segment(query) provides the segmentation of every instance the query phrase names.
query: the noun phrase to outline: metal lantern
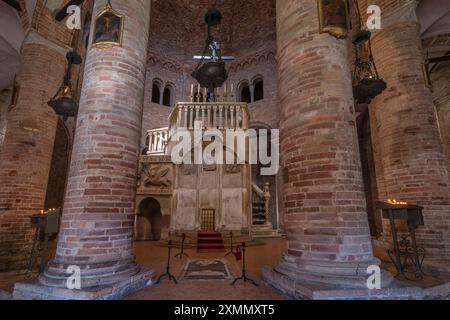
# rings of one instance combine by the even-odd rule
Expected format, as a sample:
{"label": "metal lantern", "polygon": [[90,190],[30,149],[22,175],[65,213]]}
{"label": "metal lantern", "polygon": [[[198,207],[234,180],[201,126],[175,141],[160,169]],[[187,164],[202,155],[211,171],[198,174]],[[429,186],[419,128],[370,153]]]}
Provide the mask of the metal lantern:
{"label": "metal lantern", "polygon": [[359,8],[357,2],[354,1],[359,20],[359,30],[353,38],[352,42],[354,46],[355,54],[355,62],[353,76],[353,93],[357,104],[362,103],[370,103],[373,99],[384,91],[388,87],[385,81],[379,77],[373,57],[371,45],[371,32],[365,29],[361,29],[361,18]]}
{"label": "metal lantern", "polygon": [[65,121],[70,117],[76,117],[78,110],[78,105],[73,98],[73,95],[71,81],[71,75],[72,65],[77,65],[82,63],[82,59],[76,51],[72,51],[67,53],[66,58],[68,61],[68,66],[66,74],[62,85],[59,89],[55,95],[47,104],[54,110],[57,115],[62,116]]}
{"label": "metal lantern", "polygon": [[[208,35],[204,52],[198,65],[191,75],[198,81],[201,87],[208,88],[210,97],[215,88],[221,87],[228,78],[228,73],[225,67],[225,63],[222,59],[221,46],[213,37],[211,32],[213,27],[218,26],[222,20],[222,15],[218,9],[210,9],[205,16],[205,21],[208,26]],[[206,54],[209,50],[209,54],[208,60]]]}

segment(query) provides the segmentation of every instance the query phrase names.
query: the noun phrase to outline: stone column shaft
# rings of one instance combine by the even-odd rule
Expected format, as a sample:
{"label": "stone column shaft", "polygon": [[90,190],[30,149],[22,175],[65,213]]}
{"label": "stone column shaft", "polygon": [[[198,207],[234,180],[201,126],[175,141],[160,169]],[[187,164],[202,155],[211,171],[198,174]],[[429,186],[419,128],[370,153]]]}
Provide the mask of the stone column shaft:
{"label": "stone column shaft", "polygon": [[[379,263],[373,256],[364,194],[356,128],[350,69],[348,62],[346,41],[335,38],[328,34],[319,34],[317,0],[279,0],[277,4],[277,17],[279,80],[281,116],[281,152],[283,159],[285,181],[283,191],[288,251],[283,261],[273,269],[289,278],[282,289],[296,296],[295,285],[304,281],[340,285],[346,287],[366,287],[365,276],[367,265]],[[277,280],[273,280],[273,285],[280,286]]]}
{"label": "stone column shaft", "polygon": [[[134,0],[132,1],[112,1],[113,8],[125,16],[123,42],[123,46],[90,47],[88,51],[79,111],[63,215],[56,256],[50,264],[47,272],[40,279],[41,283],[50,286],[65,286],[67,266],[74,265],[81,267],[81,288],[112,284],[128,279],[140,270],[135,263],[132,245],[132,238],[134,219],[134,209],[143,105],[146,60],[149,30],[150,12],[150,0]],[[106,0],[96,0],[94,7],[94,17],[104,8]]]}

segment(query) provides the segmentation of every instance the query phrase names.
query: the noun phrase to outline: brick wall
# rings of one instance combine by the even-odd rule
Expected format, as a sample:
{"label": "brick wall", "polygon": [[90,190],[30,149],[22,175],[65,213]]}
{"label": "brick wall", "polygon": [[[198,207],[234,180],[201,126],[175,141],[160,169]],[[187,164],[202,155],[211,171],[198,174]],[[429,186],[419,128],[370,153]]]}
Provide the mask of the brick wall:
{"label": "brick wall", "polygon": [[33,231],[30,227],[29,220],[30,215],[38,213],[44,206],[49,171],[52,155],[57,119],[56,115],[46,104],[60,86],[65,69],[65,59],[63,55],[45,46],[36,44],[27,44],[22,51],[22,67],[18,77],[21,88],[17,106],[8,115],[8,124],[4,144],[0,153],[0,183],[2,187],[0,191],[0,271],[23,267],[29,250]]}

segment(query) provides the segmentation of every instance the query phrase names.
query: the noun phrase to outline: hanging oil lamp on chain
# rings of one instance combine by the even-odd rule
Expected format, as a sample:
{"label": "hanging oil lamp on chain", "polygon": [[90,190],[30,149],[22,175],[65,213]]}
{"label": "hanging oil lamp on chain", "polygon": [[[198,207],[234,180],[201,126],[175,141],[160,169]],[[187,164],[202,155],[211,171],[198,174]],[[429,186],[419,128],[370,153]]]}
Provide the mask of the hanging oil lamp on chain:
{"label": "hanging oil lamp on chain", "polygon": [[353,76],[353,87],[354,97],[357,104],[370,103],[373,99],[384,91],[387,87],[386,82],[379,77],[373,57],[371,45],[371,34],[370,30],[362,28],[362,21],[357,0],[353,0],[354,5],[358,16],[358,31],[352,40],[355,52],[355,62]]}
{"label": "hanging oil lamp on chain", "polygon": [[[204,51],[196,68],[191,75],[195,79],[197,80],[200,86],[208,89],[208,101],[214,101],[214,89],[222,87],[228,77],[228,73],[225,67],[225,64],[222,58],[221,48],[220,43],[215,40],[212,35],[212,28],[218,26],[222,20],[222,15],[220,11],[216,9],[210,9],[205,16],[205,21],[208,26],[208,34]],[[209,56],[206,55],[209,50]]]}
{"label": "hanging oil lamp on chain", "polygon": [[78,110],[78,105],[75,101],[73,97],[73,93],[71,81],[71,73],[73,65],[78,65],[82,63],[82,59],[76,51],[72,51],[67,53],[66,58],[68,62],[68,67],[64,78],[63,83],[55,95],[47,104],[54,110],[57,115],[62,116],[65,122],[69,117],[76,117]]}

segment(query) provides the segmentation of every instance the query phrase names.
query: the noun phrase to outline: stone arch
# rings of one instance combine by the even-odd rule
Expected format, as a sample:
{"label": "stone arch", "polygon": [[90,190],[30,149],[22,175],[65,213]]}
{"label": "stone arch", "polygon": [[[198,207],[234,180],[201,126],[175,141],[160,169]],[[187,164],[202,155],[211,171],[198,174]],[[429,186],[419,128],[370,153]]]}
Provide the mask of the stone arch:
{"label": "stone arch", "polygon": [[138,212],[138,217],[146,219],[150,223],[151,227],[152,241],[159,241],[161,238],[162,228],[163,220],[162,222],[163,217],[160,202],[152,197],[147,197],[140,202]]}
{"label": "stone arch", "polygon": [[237,89],[238,95],[238,101],[242,102],[251,103],[251,95],[250,84],[248,80],[242,80],[238,85]]}

